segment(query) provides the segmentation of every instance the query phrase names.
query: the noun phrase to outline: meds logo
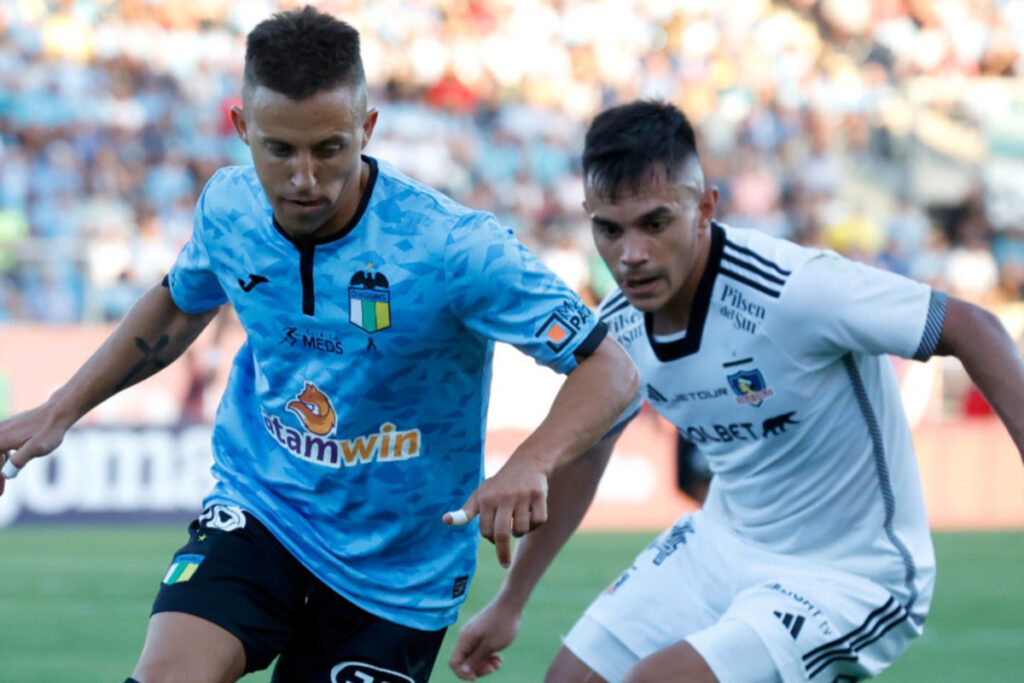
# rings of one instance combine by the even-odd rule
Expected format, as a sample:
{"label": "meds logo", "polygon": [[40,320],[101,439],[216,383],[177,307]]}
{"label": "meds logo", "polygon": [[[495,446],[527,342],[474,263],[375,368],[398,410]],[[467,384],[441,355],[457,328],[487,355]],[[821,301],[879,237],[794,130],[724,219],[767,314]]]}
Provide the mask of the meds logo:
{"label": "meds logo", "polygon": [[414,683],[413,679],[407,675],[361,662],[342,662],[331,669],[331,683]]}
{"label": "meds logo", "polygon": [[727,380],[730,387],[737,396],[737,403],[751,405],[758,408],[765,399],[774,396],[774,391],[767,386],[765,378],[759,369],[751,370],[743,370],[727,376]]}
{"label": "meds logo", "polygon": [[306,382],[304,388],[295,398],[286,405],[286,409],[294,413],[298,416],[306,430],[320,436],[329,435],[333,430],[337,420],[335,411],[329,398],[311,382]]}
{"label": "meds logo", "polygon": [[368,264],[368,270],[358,272],[351,278],[349,290],[350,314],[350,322],[361,329],[371,334],[390,327],[390,298],[389,283],[386,277],[381,273],[370,270],[373,264]]}

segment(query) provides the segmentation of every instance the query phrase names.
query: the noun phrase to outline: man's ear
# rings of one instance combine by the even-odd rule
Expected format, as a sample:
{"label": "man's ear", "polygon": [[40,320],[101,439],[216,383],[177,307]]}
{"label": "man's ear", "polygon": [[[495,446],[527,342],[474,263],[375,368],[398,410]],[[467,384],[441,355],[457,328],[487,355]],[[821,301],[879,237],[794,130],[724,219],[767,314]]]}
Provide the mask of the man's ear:
{"label": "man's ear", "polygon": [[249,144],[247,128],[247,124],[245,118],[243,109],[236,105],[231,107],[230,114],[232,123],[239,138],[247,145]]}

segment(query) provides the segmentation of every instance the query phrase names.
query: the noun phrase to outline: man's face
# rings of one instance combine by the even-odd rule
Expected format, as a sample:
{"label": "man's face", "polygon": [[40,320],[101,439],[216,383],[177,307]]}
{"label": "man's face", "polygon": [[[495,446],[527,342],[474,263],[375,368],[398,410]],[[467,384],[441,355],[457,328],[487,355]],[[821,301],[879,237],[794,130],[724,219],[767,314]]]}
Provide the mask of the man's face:
{"label": "man's face", "polygon": [[696,285],[693,281],[702,243],[708,237],[717,199],[717,189],[703,190],[703,178],[696,174],[680,173],[680,178],[668,179],[664,171],[655,171],[649,179],[632,189],[626,188],[614,199],[597,194],[590,183],[586,183],[584,208],[590,216],[596,246],[630,304],[643,312],[655,312],[672,303],[687,282]]}
{"label": "man's face", "polygon": [[377,114],[376,110],[366,111],[365,92],[361,87],[343,85],[321,91],[304,100],[295,100],[263,86],[257,86],[246,92],[244,109],[232,109],[232,118],[238,135],[250,148],[256,172],[281,227],[294,238],[319,237],[329,235],[344,227],[355,211],[361,196],[361,152],[371,137]]}

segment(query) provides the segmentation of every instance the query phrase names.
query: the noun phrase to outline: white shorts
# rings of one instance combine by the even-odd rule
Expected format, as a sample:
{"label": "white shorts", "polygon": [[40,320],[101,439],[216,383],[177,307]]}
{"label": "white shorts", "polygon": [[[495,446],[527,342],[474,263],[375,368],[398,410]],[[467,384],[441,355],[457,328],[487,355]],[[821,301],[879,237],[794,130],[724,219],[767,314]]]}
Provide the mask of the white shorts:
{"label": "white shorts", "polygon": [[[916,607],[914,618],[886,588],[868,579],[772,552],[744,540],[700,511],[684,516],[639,554],[633,564],[595,601],[565,639],[565,646],[610,683],[622,680],[631,663],[686,638],[702,656],[722,683],[852,681],[877,675],[895,661],[921,632],[923,619]],[[735,653],[752,630],[762,642],[776,671],[755,657],[737,663]],[[723,628],[728,622],[746,623],[750,629]]]}

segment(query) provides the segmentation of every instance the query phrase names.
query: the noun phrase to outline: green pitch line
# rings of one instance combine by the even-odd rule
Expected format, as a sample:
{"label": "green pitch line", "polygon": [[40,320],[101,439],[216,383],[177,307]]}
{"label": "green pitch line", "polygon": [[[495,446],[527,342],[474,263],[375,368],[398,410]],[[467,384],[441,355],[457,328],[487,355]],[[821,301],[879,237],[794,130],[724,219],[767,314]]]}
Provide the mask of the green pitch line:
{"label": "green pitch line", "polygon": [[[0,667],[0,679],[28,683],[62,683],[66,681],[121,681],[130,673],[143,641],[151,601],[176,549],[187,540],[183,524],[178,528],[31,527],[0,530]],[[989,683],[1018,683],[1024,679],[1024,584],[1019,573],[1024,552],[1024,532],[1009,533],[936,534],[935,539],[939,570],[935,601],[922,639],[879,681],[889,682],[961,683],[968,680]],[[488,679],[496,683],[528,683],[540,680],[563,635],[593,597],[608,585],[650,539],[652,534],[594,534],[579,534],[565,550],[535,593],[516,643],[506,652],[503,670]],[[482,545],[479,568],[462,615],[467,619],[492,595],[503,574],[494,557],[492,546]],[[457,680],[446,668],[456,629],[449,630],[432,682],[453,683]],[[267,683],[269,672],[245,678],[246,683]]]}

